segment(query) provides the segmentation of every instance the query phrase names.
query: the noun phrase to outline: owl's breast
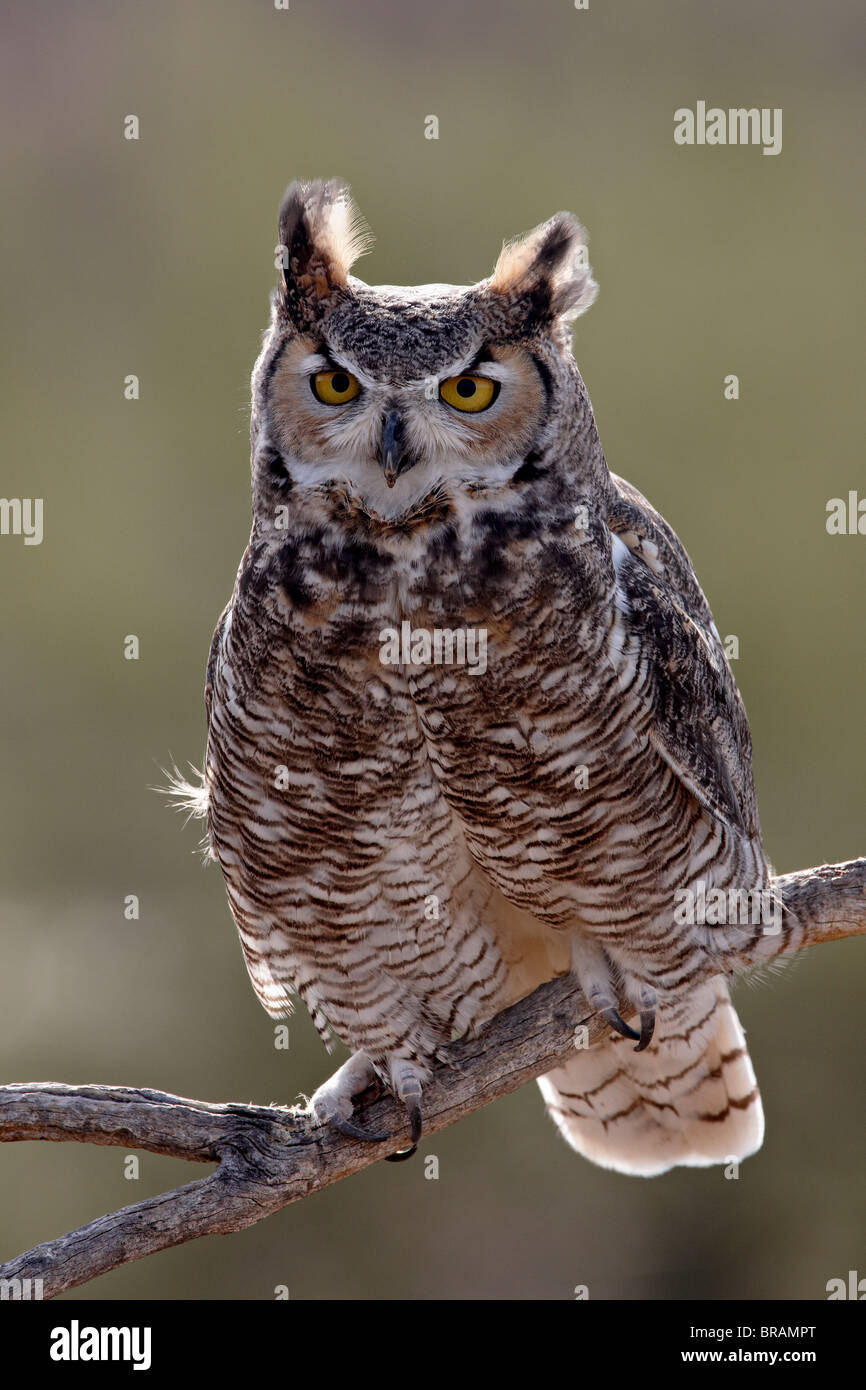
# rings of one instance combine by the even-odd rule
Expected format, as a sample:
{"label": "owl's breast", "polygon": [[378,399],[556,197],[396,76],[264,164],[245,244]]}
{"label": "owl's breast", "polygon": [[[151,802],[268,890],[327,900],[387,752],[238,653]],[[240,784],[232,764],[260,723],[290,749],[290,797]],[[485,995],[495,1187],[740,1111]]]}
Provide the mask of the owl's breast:
{"label": "owl's breast", "polygon": [[469,569],[437,574],[435,583],[416,582],[405,596],[409,687],[438,784],[461,823],[473,858],[509,900],[555,926],[567,927],[593,916],[614,919],[629,884],[647,913],[670,900],[671,885],[687,877],[696,852],[716,831],[696,826],[701,811],[652,743],[653,709],[645,688],[653,673],[648,654],[631,624],[614,568],[592,545],[569,550],[566,564],[556,540],[530,536],[488,549],[486,569],[481,556]]}
{"label": "owl's breast", "polygon": [[[345,1038],[375,1050],[383,1028],[404,1028],[426,1051],[494,1010],[505,987],[506,967],[490,924],[492,888],[472,861],[460,823],[437,781],[404,665],[382,646],[401,629],[401,614],[391,582],[353,594],[319,569],[303,572],[304,601],[283,591],[280,582],[239,586],[213,655],[206,773],[211,844],[221,867],[255,987],[267,1009],[277,1015],[286,1008],[287,991],[297,989]],[[348,977],[360,977],[376,1008],[345,987]]]}

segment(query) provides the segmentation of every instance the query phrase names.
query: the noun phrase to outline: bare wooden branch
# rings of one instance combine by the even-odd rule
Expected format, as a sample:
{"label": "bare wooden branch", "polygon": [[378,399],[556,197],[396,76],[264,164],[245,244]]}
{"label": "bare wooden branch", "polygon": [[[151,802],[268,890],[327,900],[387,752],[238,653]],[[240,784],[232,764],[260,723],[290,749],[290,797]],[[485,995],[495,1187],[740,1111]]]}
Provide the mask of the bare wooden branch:
{"label": "bare wooden branch", "polygon": [[865,934],[864,914],[866,910],[866,859],[861,859],[823,866],[776,877],[772,886],[782,899],[786,907],[800,922],[806,938],[794,948],[805,949],[814,944]]}
{"label": "bare wooden branch", "polygon": [[[358,1171],[408,1143],[404,1112],[388,1095],[371,1095],[362,1115],[365,1126],[394,1136],[385,1143],[362,1143],[330,1130],[312,1129],[306,1118],[286,1108],[191,1101],[159,1091],[106,1086],[39,1083],[0,1086],[0,1141],[75,1141],[144,1150],[219,1165],[208,1176],[105,1216],[0,1266],[0,1280],[40,1279],[47,1299],[129,1262],[202,1236],[235,1232],[304,1197]],[[424,1090],[425,1135],[429,1136],[552,1069],[571,1055],[577,1025],[585,1024],[591,1045],[609,1034],[609,1026],[593,1017],[572,976],[565,976],[546,984],[492,1020],[476,1038],[463,1038],[449,1046]],[[821,943],[866,933],[866,858],[781,876],[772,881],[791,922],[777,936],[758,931],[738,953],[738,970]],[[708,961],[707,978],[717,968]]]}

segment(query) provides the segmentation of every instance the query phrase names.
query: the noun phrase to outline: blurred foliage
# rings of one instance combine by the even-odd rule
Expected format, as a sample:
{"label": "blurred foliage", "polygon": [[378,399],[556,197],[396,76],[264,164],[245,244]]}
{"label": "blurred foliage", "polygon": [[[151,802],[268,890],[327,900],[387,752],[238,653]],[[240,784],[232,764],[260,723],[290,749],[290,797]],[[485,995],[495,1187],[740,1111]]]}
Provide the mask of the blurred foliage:
{"label": "blurred foliage", "polygon": [[[862,9],[851,0],[732,0],[724,6],[594,0],[586,13],[561,0],[349,4],[346,0],[291,0],[291,10],[229,1],[9,4],[4,7],[0,94],[3,121],[2,378],[6,397],[3,495],[45,498],[44,544],[0,539],[3,789],[0,805],[2,1078],[146,1084],[204,1098],[286,1102],[332,1068],[305,1017],[292,1023],[290,1053],[274,1051],[272,1027],[250,991],[217,871],[196,862],[196,838],[151,790],[172,758],[199,760],[204,740],[203,675],[208,645],[248,534],[247,379],[267,313],[278,198],[291,176],[346,176],[379,239],[358,272],[372,282],[474,281],[490,271],[501,241],[565,206],[587,224],[601,296],[575,337],[610,465],[647,492],[685,540],[723,631],[740,637],[737,673],[751,719],[767,851],[782,870],[863,852],[863,538],[826,535],[825,502],[864,485],[862,465]],[[600,1172],[557,1140],[533,1086],[421,1146],[440,1157],[440,1180],[425,1182],[422,1162],[376,1168],[225,1242],[200,1242],[106,1276],[79,1297],[270,1298],[281,1283],[297,1298],[570,1298],[579,1283],[595,1298],[823,1297],[827,1279],[862,1265],[864,942],[825,948],[737,997],[765,1098],[769,1137],[735,1182],[701,1169],[646,1182]],[[203,1170],[143,1155],[141,1182],[124,1182],[122,1151],[46,1144],[3,1147],[0,1258]],[[771,159],[755,148],[676,148],[672,111],[697,101],[784,108],[784,151]],[[141,660],[122,660],[125,634],[140,636]],[[723,400],[723,377],[739,374],[741,400]],[[121,138],[126,114],[140,116],[140,141]],[[124,401],[123,378],[140,375],[141,400]],[[140,921],[123,919],[127,893],[141,896]],[[425,115],[439,116],[440,140],[423,139]]]}

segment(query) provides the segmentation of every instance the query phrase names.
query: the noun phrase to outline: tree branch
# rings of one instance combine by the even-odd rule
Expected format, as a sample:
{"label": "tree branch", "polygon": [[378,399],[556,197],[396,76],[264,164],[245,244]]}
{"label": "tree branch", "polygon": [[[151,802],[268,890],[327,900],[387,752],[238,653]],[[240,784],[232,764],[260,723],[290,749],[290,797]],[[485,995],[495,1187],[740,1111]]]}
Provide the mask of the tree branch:
{"label": "tree branch", "polygon": [[[362,1123],[394,1137],[383,1143],[363,1143],[328,1129],[312,1129],[306,1117],[282,1107],[205,1103],[151,1090],[107,1086],[39,1083],[0,1086],[0,1141],[73,1141],[145,1150],[218,1166],[208,1176],[105,1216],[0,1266],[0,1280],[41,1279],[43,1296],[49,1299],[126,1263],[202,1236],[238,1231],[300,1199],[366,1167],[408,1143],[405,1113],[389,1095],[371,1095]],[[561,976],[495,1017],[477,1036],[449,1044],[424,1089],[425,1136],[431,1135],[564,1062],[573,1051],[576,1025],[585,1024],[590,1046],[610,1034],[609,1026],[592,1015],[572,976]],[[777,877],[772,886],[786,908],[783,930],[774,936],[757,929],[736,952],[736,969],[743,970],[820,943],[866,933],[866,858]],[[718,965],[708,960],[704,978],[718,973]]]}

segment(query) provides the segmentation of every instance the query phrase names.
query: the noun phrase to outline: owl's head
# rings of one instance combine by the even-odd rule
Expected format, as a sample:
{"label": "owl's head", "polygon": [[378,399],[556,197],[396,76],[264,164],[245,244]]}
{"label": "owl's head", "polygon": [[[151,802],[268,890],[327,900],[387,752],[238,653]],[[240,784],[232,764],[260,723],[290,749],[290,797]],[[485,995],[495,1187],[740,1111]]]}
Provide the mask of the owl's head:
{"label": "owl's head", "polygon": [[253,375],[253,467],[256,498],[266,511],[276,499],[334,498],[385,524],[423,514],[425,499],[491,498],[522,476],[529,477],[585,396],[571,353],[568,323],[591,305],[597,291],[587,262],[585,232],[574,217],[564,211],[503,248],[490,277],[475,285],[369,286],[349,272],[368,245],[368,234],[343,183],[292,183],[285,196],[278,221],[282,272],[274,299],[271,325]]}

